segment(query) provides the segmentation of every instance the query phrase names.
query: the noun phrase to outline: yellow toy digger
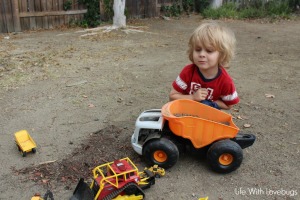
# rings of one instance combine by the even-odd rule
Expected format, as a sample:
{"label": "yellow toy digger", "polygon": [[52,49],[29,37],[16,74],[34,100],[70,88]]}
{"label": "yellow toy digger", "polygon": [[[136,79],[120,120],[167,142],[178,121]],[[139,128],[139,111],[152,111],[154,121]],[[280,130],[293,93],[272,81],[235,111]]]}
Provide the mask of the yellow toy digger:
{"label": "yellow toy digger", "polygon": [[152,173],[153,174],[155,174],[153,175],[157,178],[159,178],[165,175],[165,169],[160,167],[157,165],[153,165],[152,167],[148,168],[146,167],[142,173],[143,174],[146,176],[150,176],[148,175]]}

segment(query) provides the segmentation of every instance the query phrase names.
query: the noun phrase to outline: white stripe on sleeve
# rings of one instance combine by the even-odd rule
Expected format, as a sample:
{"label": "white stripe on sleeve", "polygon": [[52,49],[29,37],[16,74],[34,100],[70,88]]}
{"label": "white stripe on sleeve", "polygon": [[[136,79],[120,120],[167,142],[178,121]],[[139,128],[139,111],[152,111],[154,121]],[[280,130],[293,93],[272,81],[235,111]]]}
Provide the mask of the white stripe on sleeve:
{"label": "white stripe on sleeve", "polygon": [[236,91],[234,91],[234,93],[229,95],[223,96],[222,95],[222,100],[225,101],[231,101],[237,98],[238,96],[238,95]]}
{"label": "white stripe on sleeve", "polygon": [[187,84],[178,76],[176,79],[176,83],[182,90],[186,90],[187,88]]}

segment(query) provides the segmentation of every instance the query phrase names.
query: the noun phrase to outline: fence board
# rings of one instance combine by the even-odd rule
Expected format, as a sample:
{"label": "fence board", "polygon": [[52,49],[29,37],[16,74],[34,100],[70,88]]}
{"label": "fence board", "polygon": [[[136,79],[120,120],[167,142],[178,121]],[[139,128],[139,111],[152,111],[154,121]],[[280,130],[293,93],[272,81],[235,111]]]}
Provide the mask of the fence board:
{"label": "fence board", "polygon": [[58,11],[42,12],[33,12],[35,13],[28,12],[20,13],[19,15],[21,18],[26,17],[34,17],[51,16],[55,16],[68,15],[72,15],[83,14],[87,12],[87,10],[85,9],[83,10],[79,10],[63,11]]}
{"label": "fence board", "polygon": [[132,18],[140,18],[139,13],[139,3],[140,5],[139,1],[133,0],[126,0],[126,8],[129,14],[129,16],[127,17]]}
{"label": "fence board", "polygon": [[[28,18],[20,18],[21,28],[23,30],[29,30],[30,28],[30,19]],[[27,0],[19,0],[19,9],[20,13],[23,12],[28,12],[28,7]]]}
{"label": "fence board", "polygon": [[[43,21],[42,17],[36,17],[36,28],[39,29],[43,28]],[[34,5],[35,3],[34,8],[35,6],[35,12],[40,12],[41,10],[41,1],[39,0],[34,0]]]}
{"label": "fence board", "polygon": [[[28,12],[35,12],[34,5],[34,0],[28,0],[28,6],[27,4],[28,8]],[[30,24],[30,29],[35,29],[36,27],[36,19],[35,17],[31,17],[29,18]]]}
{"label": "fence board", "polygon": [[[47,3],[46,1],[48,0],[41,0],[41,12],[47,12]],[[48,16],[44,16],[42,17],[43,23],[43,28],[48,29],[49,27],[48,20]]]}
{"label": "fence board", "polygon": [[[52,11],[58,11],[59,10],[58,7],[58,0],[53,0],[53,4]],[[54,27],[60,26],[59,25],[59,17],[55,16],[54,15],[53,21],[54,22],[52,22]]]}
{"label": "fence board", "polygon": [[12,11],[13,17],[14,31],[16,32],[20,32],[21,30],[20,22],[19,11],[18,0],[13,0],[12,3]]}
{"label": "fence board", "polygon": [[[74,5],[73,9],[78,10],[80,10],[84,8],[82,6],[84,5],[79,5],[78,2],[78,0],[73,0],[73,7]],[[77,14],[78,15],[71,16],[73,21],[78,21],[84,18],[82,17],[85,15],[81,15]],[[69,21],[68,22],[69,24]]]}
{"label": "fence board", "polygon": [[[51,0],[47,0],[47,11],[52,11],[53,7],[53,1]],[[53,28],[53,23],[54,17],[53,16],[49,16],[48,19],[48,26],[49,28]]]}
{"label": "fence board", "polygon": [[3,0],[4,4],[4,17],[7,24],[7,26],[6,27],[8,32],[14,32],[14,27],[12,22],[13,22],[12,12],[12,8],[11,1],[9,0]]}
{"label": "fence board", "polygon": [[0,22],[3,22],[1,23],[0,23],[1,27],[0,25],[0,33],[7,32],[7,29],[4,16],[4,5],[3,1],[0,1]]}
{"label": "fence board", "polygon": [[[63,11],[63,3],[64,5],[63,0],[58,0],[58,9],[61,11]],[[65,23],[64,16],[59,16],[59,25],[63,25]]]}

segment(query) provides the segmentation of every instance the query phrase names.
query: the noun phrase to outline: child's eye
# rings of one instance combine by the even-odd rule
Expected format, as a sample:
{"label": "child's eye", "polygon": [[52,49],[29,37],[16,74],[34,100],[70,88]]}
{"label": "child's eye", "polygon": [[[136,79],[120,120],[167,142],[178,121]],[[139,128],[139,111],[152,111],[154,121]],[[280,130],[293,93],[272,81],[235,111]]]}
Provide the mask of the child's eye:
{"label": "child's eye", "polygon": [[205,50],[209,53],[212,53],[216,50],[210,49]]}

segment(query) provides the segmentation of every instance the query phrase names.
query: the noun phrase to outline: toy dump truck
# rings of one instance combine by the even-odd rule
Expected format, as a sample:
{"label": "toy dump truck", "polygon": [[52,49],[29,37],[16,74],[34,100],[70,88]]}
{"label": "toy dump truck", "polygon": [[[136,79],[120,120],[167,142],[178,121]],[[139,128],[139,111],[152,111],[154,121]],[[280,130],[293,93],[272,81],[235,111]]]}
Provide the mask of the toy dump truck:
{"label": "toy dump truck", "polygon": [[144,156],[145,161],[152,165],[156,164],[161,167],[165,168],[169,168],[175,165],[179,157],[179,154],[188,150],[201,150],[205,151],[209,163],[214,171],[222,173],[228,173],[237,169],[242,162],[243,156],[242,149],[251,146],[255,140],[254,134],[243,134],[239,132],[239,128],[234,123],[231,115],[219,110],[192,100],[181,99],[169,102],[160,109],[147,110],[140,114],[135,124],[135,129],[131,139],[132,148],[139,154]]}
{"label": "toy dump truck", "polygon": [[93,169],[93,180],[89,187],[87,183],[85,183],[83,178],[81,178],[70,200],[108,200],[115,199],[113,200],[123,199],[132,200],[139,199],[143,199],[145,195],[143,189],[149,188],[151,185],[155,184],[155,179],[154,174],[142,172],[139,172],[137,168],[133,162],[127,157],[122,159],[100,165]]}
{"label": "toy dump truck", "polygon": [[24,158],[29,152],[35,153],[36,151],[36,147],[37,147],[35,142],[34,141],[31,137],[27,130],[22,130],[15,133],[15,142],[18,148],[18,149],[21,153]]}

